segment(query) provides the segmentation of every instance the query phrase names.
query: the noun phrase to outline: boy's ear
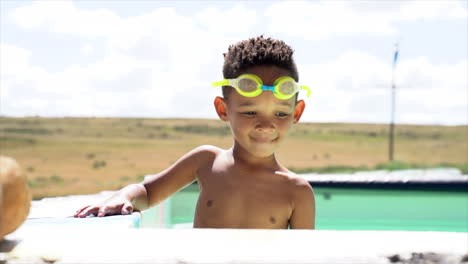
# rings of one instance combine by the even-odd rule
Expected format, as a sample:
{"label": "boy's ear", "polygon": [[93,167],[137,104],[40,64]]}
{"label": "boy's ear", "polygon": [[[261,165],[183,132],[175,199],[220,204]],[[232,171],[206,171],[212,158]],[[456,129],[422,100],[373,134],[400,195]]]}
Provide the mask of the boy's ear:
{"label": "boy's ear", "polygon": [[305,102],[303,100],[299,100],[296,104],[294,112],[294,120],[293,122],[294,124],[298,123],[304,111],[305,107]]}
{"label": "boy's ear", "polygon": [[217,96],[214,101],[214,103],[215,109],[220,119],[224,121],[228,121],[227,114],[227,106],[224,98]]}

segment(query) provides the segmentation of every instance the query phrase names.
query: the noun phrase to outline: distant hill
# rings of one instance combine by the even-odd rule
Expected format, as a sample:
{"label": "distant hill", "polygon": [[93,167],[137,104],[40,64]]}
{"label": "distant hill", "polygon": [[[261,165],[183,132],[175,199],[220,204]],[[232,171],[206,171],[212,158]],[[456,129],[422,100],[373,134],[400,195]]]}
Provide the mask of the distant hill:
{"label": "distant hill", "polygon": [[[60,195],[89,193],[120,188],[130,183],[142,180],[144,175],[158,172],[166,168],[186,152],[202,144],[210,144],[229,149],[233,142],[228,125],[220,120],[192,119],[95,118],[16,118],[0,117],[0,154],[13,157],[19,162],[27,176],[35,198]],[[301,123],[296,125],[278,153],[279,159],[290,169],[297,172],[333,172],[359,170],[378,168],[394,168],[447,166],[457,167],[468,172],[468,126],[396,125],[395,156],[396,162],[388,164],[388,125],[380,124],[312,123]]]}

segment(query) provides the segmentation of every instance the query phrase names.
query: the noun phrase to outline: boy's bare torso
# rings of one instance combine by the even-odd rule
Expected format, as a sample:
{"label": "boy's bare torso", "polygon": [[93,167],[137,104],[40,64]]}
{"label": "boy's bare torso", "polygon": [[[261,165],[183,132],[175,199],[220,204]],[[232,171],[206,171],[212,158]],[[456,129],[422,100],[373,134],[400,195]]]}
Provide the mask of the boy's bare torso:
{"label": "boy's bare torso", "polygon": [[294,175],[276,174],[276,171],[288,172],[285,168],[277,164],[269,168],[252,165],[233,158],[231,150],[225,150],[217,149],[211,157],[205,160],[198,170],[197,177],[200,188],[200,193],[195,214],[194,227],[201,228],[269,228],[284,229],[288,227],[293,208]]}

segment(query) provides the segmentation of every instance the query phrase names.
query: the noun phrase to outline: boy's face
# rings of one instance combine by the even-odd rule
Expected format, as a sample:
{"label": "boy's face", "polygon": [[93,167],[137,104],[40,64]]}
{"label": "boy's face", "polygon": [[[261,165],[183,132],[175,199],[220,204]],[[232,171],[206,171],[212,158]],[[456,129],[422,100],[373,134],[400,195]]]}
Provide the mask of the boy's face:
{"label": "boy's face", "polygon": [[[293,123],[297,123],[304,109],[305,104],[302,100],[296,101],[295,96],[286,100],[282,100],[275,97],[271,91],[263,91],[258,97],[245,97],[236,92],[233,87],[227,98],[216,97],[215,102],[215,106],[218,114],[222,120],[229,121],[235,141],[236,147],[240,147],[256,157],[266,157],[272,155],[287,135]],[[290,76],[289,71],[275,66],[263,65],[248,68],[244,73],[254,74],[261,78],[264,84],[271,86],[279,77],[286,76]]]}

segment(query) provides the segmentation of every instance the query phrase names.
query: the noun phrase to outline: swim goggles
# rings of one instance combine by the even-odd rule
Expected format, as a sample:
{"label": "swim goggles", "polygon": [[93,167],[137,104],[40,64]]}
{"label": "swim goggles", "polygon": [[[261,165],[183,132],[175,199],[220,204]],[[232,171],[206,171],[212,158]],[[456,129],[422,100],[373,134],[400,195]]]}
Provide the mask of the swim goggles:
{"label": "swim goggles", "polygon": [[261,94],[265,90],[272,91],[275,96],[279,99],[285,100],[290,98],[295,95],[298,91],[302,89],[307,91],[307,97],[309,97],[311,92],[310,88],[306,86],[297,84],[293,78],[288,76],[284,76],[279,78],[274,82],[273,86],[268,86],[263,84],[262,80],[257,76],[253,74],[241,74],[238,78],[234,79],[225,79],[222,81],[214,82],[211,86],[230,86],[235,88],[240,95],[247,97],[255,97]]}

